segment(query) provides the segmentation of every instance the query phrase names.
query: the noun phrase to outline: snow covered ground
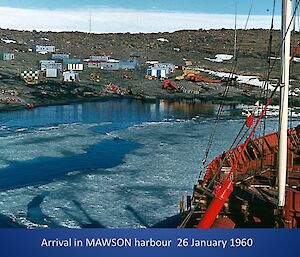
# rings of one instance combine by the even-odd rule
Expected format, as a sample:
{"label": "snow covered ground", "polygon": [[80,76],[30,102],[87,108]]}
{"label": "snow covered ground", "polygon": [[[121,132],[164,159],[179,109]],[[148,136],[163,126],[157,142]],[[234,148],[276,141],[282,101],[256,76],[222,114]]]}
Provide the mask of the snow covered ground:
{"label": "snow covered ground", "polygon": [[233,57],[233,55],[223,54],[217,54],[214,59],[212,58],[203,58],[206,60],[213,62],[217,62],[219,63],[225,61],[231,60]]}
{"label": "snow covered ground", "polygon": [[[277,85],[273,83],[267,82],[263,80],[258,76],[240,75],[228,73],[226,72],[214,71],[206,69],[200,68],[199,70],[214,76],[221,78],[236,78],[236,81],[240,84],[245,84],[257,87],[263,88],[267,88],[267,86],[270,91],[276,90],[275,89]],[[295,89],[289,91],[289,95],[298,97],[300,92],[299,88],[295,88]],[[280,87],[277,87],[276,91],[280,91]]]}
{"label": "snow covered ground", "polygon": [[14,40],[9,39],[5,39],[1,38],[1,41],[5,42],[7,44],[14,43],[12,44],[18,43]]}
{"label": "snow covered ground", "polygon": [[[265,81],[261,80],[262,79],[258,76],[250,76],[233,74],[226,72],[214,71],[206,69],[201,68],[199,70],[217,77],[222,78],[236,78],[236,81],[241,84],[246,84],[258,87],[263,88],[266,83]],[[268,86],[269,90],[274,90],[276,86],[276,84],[268,83]],[[280,88],[276,89],[279,90],[279,89]]]}

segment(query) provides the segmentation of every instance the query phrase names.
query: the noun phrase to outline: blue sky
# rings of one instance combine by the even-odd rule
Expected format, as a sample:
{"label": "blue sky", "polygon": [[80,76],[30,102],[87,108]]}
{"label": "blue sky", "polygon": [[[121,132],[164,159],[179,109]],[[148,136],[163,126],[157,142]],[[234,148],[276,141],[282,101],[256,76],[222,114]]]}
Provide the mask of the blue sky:
{"label": "blue sky", "polygon": [[[235,2],[237,2],[238,12],[240,14],[247,14],[249,10],[252,0],[147,0],[149,1],[141,0],[0,0],[0,6],[18,8],[40,8],[52,10],[55,9],[82,9],[91,7],[100,7],[130,9],[148,11],[146,10],[183,12],[202,13],[222,13],[231,14],[235,12]],[[262,15],[270,14],[272,8],[273,0],[253,0],[253,14]],[[277,1],[277,14],[280,10],[281,1]]]}

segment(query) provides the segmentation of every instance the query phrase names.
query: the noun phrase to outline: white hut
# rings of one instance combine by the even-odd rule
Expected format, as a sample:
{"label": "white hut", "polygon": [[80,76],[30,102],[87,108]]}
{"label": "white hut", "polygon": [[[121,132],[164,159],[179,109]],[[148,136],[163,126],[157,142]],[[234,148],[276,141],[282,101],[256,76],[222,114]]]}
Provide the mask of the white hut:
{"label": "white hut", "polygon": [[79,81],[79,73],[74,71],[67,71],[63,72],[63,81],[66,82],[74,82]]}

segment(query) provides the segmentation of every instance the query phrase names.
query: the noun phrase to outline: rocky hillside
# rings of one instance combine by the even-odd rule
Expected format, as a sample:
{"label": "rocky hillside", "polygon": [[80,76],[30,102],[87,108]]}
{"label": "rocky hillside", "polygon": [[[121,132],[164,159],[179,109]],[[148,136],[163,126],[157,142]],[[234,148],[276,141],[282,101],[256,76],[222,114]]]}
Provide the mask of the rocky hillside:
{"label": "rocky hillside", "polygon": [[[155,60],[174,63],[180,67],[188,60],[192,61],[194,65],[216,71],[231,72],[233,65],[233,60],[221,62],[212,62],[204,58],[213,58],[217,54],[233,54],[234,30],[188,30],[169,33],[129,34],[131,33],[91,34],[76,32],[63,32],[57,33],[53,32],[21,31],[0,29],[0,52],[15,52],[15,61],[0,61],[0,90],[7,90],[16,89],[23,104],[30,102],[38,104],[60,103],[81,100],[86,96],[99,97],[102,86],[112,83],[126,87],[131,87],[134,95],[144,94],[152,98],[163,97],[173,97],[166,90],[162,90],[160,81],[147,81],[143,76],[147,67],[146,61]],[[34,88],[26,87],[22,81],[16,80],[15,74],[25,69],[37,69],[37,62],[42,59],[52,58],[50,54],[46,55],[31,52],[30,49],[37,44],[48,45],[55,45],[59,52],[68,53],[73,57],[84,59],[92,55],[97,55],[105,53],[112,53],[112,58],[120,59],[125,58],[137,58],[141,65],[141,69],[130,74],[131,80],[124,79],[125,72],[113,72],[95,71],[100,73],[100,81],[97,85],[89,82],[89,75],[96,70],[86,69],[81,75],[81,82],[77,87],[62,84],[58,81],[44,83]],[[270,34],[269,30],[238,30],[238,63],[234,72],[240,75],[257,75],[264,78],[267,68],[267,51]],[[223,92],[222,85],[216,86],[210,86],[181,81],[180,83],[188,89],[197,90],[200,98],[212,100],[221,98]],[[231,90],[230,96],[236,102],[243,101],[253,101],[259,93],[258,88],[240,85]],[[300,63],[293,62],[292,71],[293,86],[297,87],[300,79]],[[279,31],[273,31],[272,56],[278,56],[280,41]],[[270,78],[278,78],[280,64],[277,60]],[[293,50],[300,40],[300,33],[293,34],[292,46]],[[174,97],[194,97],[181,93],[175,93]],[[178,70],[173,76],[180,75],[182,71]]]}
{"label": "rocky hillside", "polygon": [[[24,67],[35,64],[36,59],[43,58],[42,56],[29,53],[28,49],[37,44],[47,44],[54,45],[58,48],[60,52],[67,53],[80,58],[86,58],[90,55],[112,52],[114,58],[121,58],[136,57],[142,64],[147,60],[159,60],[163,62],[172,62],[178,65],[183,65],[183,59],[190,60],[197,64],[217,68],[231,68],[223,64],[219,65],[204,60],[205,57],[213,57],[218,53],[232,54],[234,42],[234,31],[230,30],[207,30],[179,31],[172,33],[157,33],[143,34],[145,33],[133,34],[128,33],[122,34],[91,34],[76,32],[63,32],[57,33],[49,32],[2,30],[0,32],[0,38],[13,40],[17,42],[16,44],[0,41],[0,51],[15,51],[18,62],[18,66]],[[240,62],[239,70],[244,73],[261,71],[264,67],[266,63],[265,59],[268,45],[269,31],[265,30],[238,30],[238,37],[239,58]],[[273,55],[278,51],[279,39],[279,32],[274,32],[273,49]],[[300,34],[294,36],[294,44],[300,40]],[[160,41],[156,39],[167,39]]]}

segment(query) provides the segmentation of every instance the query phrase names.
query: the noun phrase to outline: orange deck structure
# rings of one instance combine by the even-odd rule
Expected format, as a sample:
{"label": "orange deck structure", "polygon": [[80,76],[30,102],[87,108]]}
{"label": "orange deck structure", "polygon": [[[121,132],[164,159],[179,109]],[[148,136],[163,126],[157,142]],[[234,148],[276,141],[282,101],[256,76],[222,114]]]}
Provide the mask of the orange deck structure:
{"label": "orange deck structure", "polygon": [[[216,157],[207,167],[204,177],[195,185],[192,199],[194,207],[192,215],[190,214],[190,222],[186,219],[183,223],[183,227],[197,227],[197,223],[191,221],[192,219],[200,221],[206,212],[209,205],[208,203],[214,199],[213,192],[217,188],[223,183],[231,168],[238,158],[238,163],[232,178],[233,184],[233,192],[219,214],[212,227],[219,227],[222,225],[232,227],[232,218],[236,223],[235,216],[243,216],[245,221],[250,217],[257,227],[280,226],[275,217],[277,201],[277,189],[276,185],[278,146],[278,133],[272,133],[270,134],[250,141],[244,151],[241,154],[242,144]],[[286,203],[284,213],[284,220],[281,226],[288,228],[300,228],[300,127],[288,130],[288,164],[286,194]],[[261,216],[252,210],[260,208],[264,211],[260,212]],[[251,203],[251,197],[257,199]],[[260,202],[261,206],[256,203]],[[242,223],[247,227],[246,223]]]}

